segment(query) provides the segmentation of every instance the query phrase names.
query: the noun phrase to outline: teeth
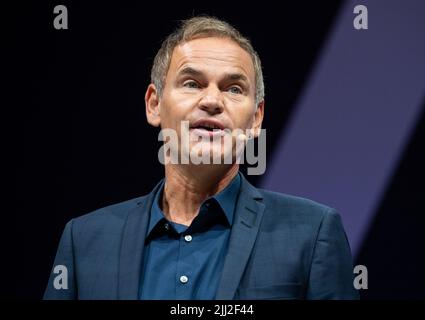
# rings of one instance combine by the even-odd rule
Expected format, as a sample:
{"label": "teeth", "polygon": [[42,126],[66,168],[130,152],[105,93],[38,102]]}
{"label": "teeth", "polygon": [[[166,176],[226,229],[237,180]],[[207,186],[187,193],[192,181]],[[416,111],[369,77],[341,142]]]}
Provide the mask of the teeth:
{"label": "teeth", "polygon": [[213,124],[206,123],[202,123],[198,125],[197,124],[196,128],[206,129],[210,130],[215,129],[220,129],[220,127]]}
{"label": "teeth", "polygon": [[218,127],[214,125],[206,124],[202,124],[198,126],[199,128],[214,129],[218,129]]}

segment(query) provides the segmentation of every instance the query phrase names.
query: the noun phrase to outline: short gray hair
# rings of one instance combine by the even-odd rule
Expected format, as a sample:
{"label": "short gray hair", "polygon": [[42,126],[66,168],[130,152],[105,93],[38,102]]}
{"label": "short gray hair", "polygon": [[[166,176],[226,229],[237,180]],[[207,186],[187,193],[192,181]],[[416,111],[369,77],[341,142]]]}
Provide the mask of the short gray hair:
{"label": "short gray hair", "polygon": [[260,103],[264,98],[264,83],[260,58],[254,49],[249,39],[241,35],[241,33],[228,23],[217,18],[208,16],[197,16],[187,20],[183,20],[179,28],[172,33],[163,41],[161,46],[154,59],[151,74],[151,81],[157,89],[160,97],[162,94],[165,80],[170,64],[174,48],[180,44],[199,38],[214,37],[223,37],[228,38],[234,41],[243,49],[249,53],[252,59],[254,67],[256,92],[255,96],[256,100],[256,104]]}

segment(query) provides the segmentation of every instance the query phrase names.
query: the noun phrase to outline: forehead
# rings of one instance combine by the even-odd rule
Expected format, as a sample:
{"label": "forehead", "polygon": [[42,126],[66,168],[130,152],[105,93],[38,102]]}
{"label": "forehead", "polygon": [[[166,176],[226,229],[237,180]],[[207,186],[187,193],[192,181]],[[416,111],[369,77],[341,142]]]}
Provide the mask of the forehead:
{"label": "forehead", "polygon": [[212,71],[217,72],[221,71],[237,72],[245,74],[250,81],[254,81],[255,77],[254,65],[251,57],[249,53],[240,47],[237,43],[230,39],[226,38],[209,37],[207,38],[201,38],[188,41],[179,45],[174,49],[169,68],[169,73],[178,73],[178,71],[188,66],[201,69],[201,71]]}

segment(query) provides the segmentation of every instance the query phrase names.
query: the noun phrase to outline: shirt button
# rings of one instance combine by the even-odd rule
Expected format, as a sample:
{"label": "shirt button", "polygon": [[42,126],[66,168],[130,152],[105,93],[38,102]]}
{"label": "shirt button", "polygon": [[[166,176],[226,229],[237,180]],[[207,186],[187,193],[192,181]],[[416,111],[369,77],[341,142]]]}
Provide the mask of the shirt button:
{"label": "shirt button", "polygon": [[180,282],[184,284],[188,282],[188,277],[186,276],[181,276],[179,280],[180,280]]}
{"label": "shirt button", "polygon": [[170,227],[169,223],[165,223],[164,226],[164,227],[167,232],[170,228]]}
{"label": "shirt button", "polygon": [[186,235],[184,238],[186,242],[188,242],[192,241],[192,236],[190,235]]}

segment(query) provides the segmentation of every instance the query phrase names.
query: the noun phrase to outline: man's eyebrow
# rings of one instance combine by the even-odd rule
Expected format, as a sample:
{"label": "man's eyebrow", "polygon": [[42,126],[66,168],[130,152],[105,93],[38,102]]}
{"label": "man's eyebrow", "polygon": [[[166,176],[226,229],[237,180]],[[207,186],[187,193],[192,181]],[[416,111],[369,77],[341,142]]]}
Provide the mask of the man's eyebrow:
{"label": "man's eyebrow", "polygon": [[[190,76],[199,77],[203,76],[203,72],[192,67],[188,66],[180,70],[178,73],[179,76],[189,75]],[[248,78],[247,76],[241,73],[228,73],[224,75],[224,80],[241,81],[248,82],[249,84]]]}
{"label": "man's eyebrow", "polygon": [[196,76],[201,76],[202,74],[202,72],[191,67],[187,66],[180,70],[178,73],[179,76],[185,75]]}
{"label": "man's eyebrow", "polygon": [[242,81],[249,82],[247,76],[241,73],[229,73],[231,74],[226,74],[224,78],[230,80],[237,81],[241,80]]}

